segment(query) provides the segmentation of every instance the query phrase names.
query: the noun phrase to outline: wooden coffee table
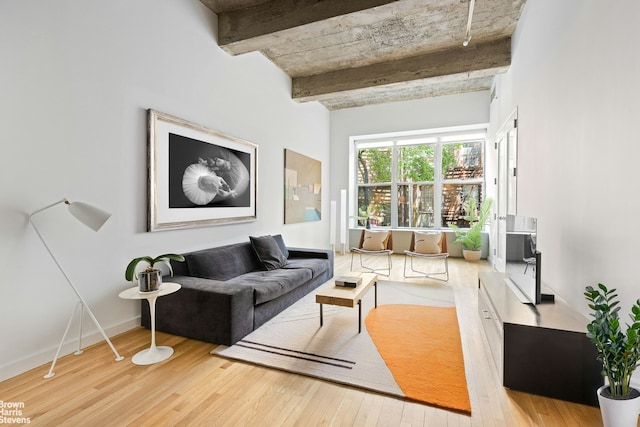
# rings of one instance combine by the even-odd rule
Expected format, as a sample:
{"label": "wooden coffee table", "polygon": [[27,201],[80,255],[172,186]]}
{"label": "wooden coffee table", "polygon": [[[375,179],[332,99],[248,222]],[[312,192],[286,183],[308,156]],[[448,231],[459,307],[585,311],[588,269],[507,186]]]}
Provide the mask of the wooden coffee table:
{"label": "wooden coffee table", "polygon": [[362,309],[361,304],[361,300],[370,288],[374,286],[374,304],[377,309],[377,274],[369,273],[359,273],[353,272],[348,274],[349,278],[357,276],[362,278],[362,283],[354,288],[336,286],[333,282],[321,289],[316,295],[316,302],[320,304],[320,326],[323,326],[323,305],[326,304],[353,308],[357,303],[359,316],[358,321],[358,332],[361,332]]}

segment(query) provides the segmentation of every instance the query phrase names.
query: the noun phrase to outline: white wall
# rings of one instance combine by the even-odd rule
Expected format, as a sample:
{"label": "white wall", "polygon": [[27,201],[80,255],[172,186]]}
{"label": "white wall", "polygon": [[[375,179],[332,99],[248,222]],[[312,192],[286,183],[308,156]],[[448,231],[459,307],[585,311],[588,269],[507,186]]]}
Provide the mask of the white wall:
{"label": "white wall", "polygon": [[[247,240],[249,235],[281,232],[289,245],[329,248],[328,215],[321,221],[283,226],[283,150],[287,148],[323,161],[323,212],[329,212],[329,113],[320,104],[296,104],[290,98],[290,79],[259,53],[230,57],[216,45],[217,17],[196,0],[152,0],[93,2],[78,0],[7,0],[0,2],[0,94],[0,126],[2,130],[0,162],[0,201],[28,212],[65,197],[94,204],[114,214],[99,233],[94,233],[67,215],[62,205],[47,211],[35,218],[45,239],[111,336],[138,324],[138,303],[118,299],[118,293],[131,285],[124,280],[124,270],[129,260],[137,256],[186,251]],[[253,223],[151,233],[146,233],[147,177],[146,109],[153,108],[258,144],[258,221]],[[1,239],[0,319],[3,329],[0,351],[0,380],[51,360],[76,300],[72,292],[30,227],[18,234]],[[99,341],[95,327],[85,322],[86,343]],[[73,345],[67,345],[64,353],[73,352]]]}
{"label": "white wall", "polygon": [[[428,129],[489,123],[489,91],[482,91],[473,93],[447,96],[340,110],[331,112],[331,171],[330,198],[337,201],[340,210],[340,189],[349,189],[349,138],[353,136]],[[340,242],[338,233],[335,242]],[[348,193],[347,198],[355,196]],[[489,173],[492,167],[488,167]]]}
{"label": "white wall", "polygon": [[640,154],[637,125],[640,114],[638,99],[640,92],[640,56],[635,45],[640,5],[636,0],[622,0],[614,2],[570,0],[538,0],[527,2],[513,40],[513,60],[509,72],[497,79],[497,99],[492,105],[492,123],[501,124],[517,105],[519,116],[518,145],[518,213],[538,217],[539,244],[542,254],[543,281],[578,310],[588,313],[583,294],[584,287],[601,282],[618,289],[622,302],[623,321],[627,321],[630,306],[640,295],[635,254],[640,234],[636,219],[640,206],[638,194],[638,161]]}

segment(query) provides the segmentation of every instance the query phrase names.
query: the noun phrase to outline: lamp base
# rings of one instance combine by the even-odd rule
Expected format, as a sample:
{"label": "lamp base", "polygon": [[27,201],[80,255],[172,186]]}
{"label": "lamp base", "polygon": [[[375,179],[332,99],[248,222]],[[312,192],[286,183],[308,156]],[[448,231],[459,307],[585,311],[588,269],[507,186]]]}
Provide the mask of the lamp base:
{"label": "lamp base", "polygon": [[[125,358],[119,354],[106,334],[88,306],[80,296],[75,287],[71,284],[80,299],[70,317],[59,345],[53,360],[49,372],[42,378],[47,379],[51,378],[55,375],[54,370],[57,361],[59,357],[70,327],[72,322],[78,311],[80,308],[80,332],[82,329],[82,314],[85,309],[90,317],[98,328],[102,335],[116,357],[114,361],[120,361]],[[78,342],[78,350],[73,354],[78,355],[84,353],[80,346],[82,335],[79,331]]]}

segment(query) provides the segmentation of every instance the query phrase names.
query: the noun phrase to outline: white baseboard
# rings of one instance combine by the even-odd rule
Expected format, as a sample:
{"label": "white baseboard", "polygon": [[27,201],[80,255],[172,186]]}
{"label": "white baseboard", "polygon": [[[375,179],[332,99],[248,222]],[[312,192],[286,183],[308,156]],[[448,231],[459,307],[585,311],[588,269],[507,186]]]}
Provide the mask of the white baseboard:
{"label": "white baseboard", "polygon": [[[33,369],[52,362],[59,344],[38,352],[21,359],[9,363],[0,367],[0,382]],[[109,338],[140,326],[140,315],[136,317],[105,329],[105,332]],[[71,330],[67,342],[63,343],[59,358],[77,351],[77,336],[73,336]],[[82,337],[82,347],[84,348],[105,340],[99,330]]]}

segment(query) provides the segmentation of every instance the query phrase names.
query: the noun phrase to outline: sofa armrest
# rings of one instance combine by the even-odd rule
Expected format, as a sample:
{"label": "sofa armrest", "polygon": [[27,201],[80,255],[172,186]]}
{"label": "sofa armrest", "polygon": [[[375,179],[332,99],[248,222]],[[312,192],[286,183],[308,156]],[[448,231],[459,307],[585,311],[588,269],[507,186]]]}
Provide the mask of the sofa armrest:
{"label": "sofa armrest", "polygon": [[329,250],[314,249],[302,248],[293,248],[289,247],[289,258],[315,258],[328,259],[333,261],[333,252]]}
{"label": "sofa armrest", "polygon": [[[253,289],[249,287],[228,285],[224,282],[188,276],[175,276],[166,280],[181,284],[182,288],[175,293],[158,298],[156,305],[156,330],[218,344],[232,345],[253,330],[254,314],[254,300]],[[150,327],[149,309],[142,300],[142,326]]]}
{"label": "sofa armrest", "polygon": [[293,248],[288,248],[289,252],[289,259],[302,258],[313,258],[324,259],[328,260],[329,264],[329,269],[327,274],[328,278],[334,277],[334,252],[331,250],[314,249],[304,248],[299,248],[291,247]]}

